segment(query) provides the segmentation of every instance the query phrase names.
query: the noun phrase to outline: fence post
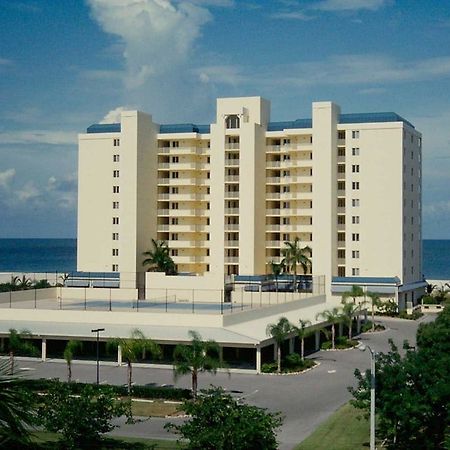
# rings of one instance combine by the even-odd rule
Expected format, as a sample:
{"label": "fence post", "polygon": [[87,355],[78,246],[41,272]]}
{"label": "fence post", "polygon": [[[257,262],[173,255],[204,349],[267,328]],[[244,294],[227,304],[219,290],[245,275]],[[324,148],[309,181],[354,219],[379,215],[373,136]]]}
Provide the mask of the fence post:
{"label": "fence post", "polygon": [[194,298],[194,288],[192,291],[192,313],[195,313]]}
{"label": "fence post", "polygon": [[112,302],[111,297],[112,293],[111,292],[111,287],[109,290],[109,311],[112,311]]}
{"label": "fence post", "polygon": [[168,291],[166,287],[165,292],[165,310],[167,313],[168,309]]}
{"label": "fence post", "polygon": [[12,292],[10,289],[9,294],[9,307],[12,308]]}
{"label": "fence post", "polygon": [[87,308],[87,299],[86,290],[86,286],[84,289],[84,309],[86,312]]}
{"label": "fence post", "polygon": [[244,294],[244,289],[242,289],[241,292],[241,312],[243,309],[243,304],[244,298],[243,300]]}
{"label": "fence post", "polygon": [[34,307],[36,310],[37,306],[37,290],[35,287],[34,292]]}
{"label": "fence post", "polygon": [[223,289],[221,289],[221,315],[223,315],[223,304],[224,300],[223,295]]}

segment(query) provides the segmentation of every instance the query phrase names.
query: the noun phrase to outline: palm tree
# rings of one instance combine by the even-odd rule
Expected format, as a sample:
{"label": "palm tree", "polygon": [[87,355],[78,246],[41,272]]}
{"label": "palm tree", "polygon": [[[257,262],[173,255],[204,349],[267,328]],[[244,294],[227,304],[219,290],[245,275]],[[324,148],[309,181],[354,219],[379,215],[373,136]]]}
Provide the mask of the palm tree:
{"label": "palm tree", "polygon": [[366,294],[371,300],[371,308],[372,328],[372,332],[376,331],[375,330],[375,318],[374,320],[375,312],[375,307],[380,305],[381,303],[380,295],[378,293],[374,292],[367,292]]}
{"label": "palm tree", "polygon": [[309,266],[312,264],[307,254],[311,254],[311,249],[309,246],[301,247],[299,238],[296,236],[293,242],[285,241],[285,248],[281,250],[284,257],[282,261],[285,266],[289,268],[293,272],[294,276],[294,292],[296,289],[297,265],[301,265],[303,269],[304,274],[306,274]]}
{"label": "palm tree", "polygon": [[152,240],[153,249],[147,251],[142,254],[148,257],[142,262],[143,266],[150,266],[149,270],[159,272],[165,272],[166,275],[172,275],[176,274],[175,265],[173,260],[170,255],[170,250],[166,242],[153,239]]}
{"label": "palm tree", "polygon": [[276,291],[277,289],[278,291],[278,278],[283,272],[285,268],[285,265],[283,261],[282,261],[279,263],[273,262],[275,261],[270,261],[270,265],[272,273],[275,278]]}
{"label": "palm tree", "polygon": [[268,324],[266,330],[266,334],[274,339],[277,347],[277,373],[281,373],[281,346],[284,341],[288,336],[288,335],[294,331],[294,329],[292,325],[286,317],[281,317],[276,324]]}
{"label": "palm tree", "polygon": [[107,345],[108,348],[116,348],[120,346],[122,354],[122,358],[127,362],[127,379],[128,393],[130,396],[132,383],[132,364],[138,360],[140,356],[147,351],[154,357],[161,357],[161,349],[159,345],[152,340],[146,337],[141,330],[136,328],[132,330],[130,338],[115,338],[109,341]]}
{"label": "palm tree", "polygon": [[29,340],[32,336],[30,331],[25,329],[19,332],[15,329],[9,329],[8,344],[9,360],[10,370],[10,374],[13,375],[14,373],[14,358],[15,354],[20,353],[32,356],[39,354],[35,346]]}
{"label": "palm tree", "polygon": [[352,338],[352,329],[353,321],[354,317],[358,314],[360,306],[353,303],[347,302],[344,299],[342,302],[343,305],[341,317],[342,317],[342,321],[347,325],[348,329],[348,339],[351,340]]}
{"label": "palm tree", "polygon": [[189,334],[192,342],[188,345],[177,345],[173,353],[174,361],[174,375],[175,381],[180,375],[191,374],[192,389],[194,400],[197,396],[198,382],[198,372],[207,372],[215,374],[220,366],[220,352],[219,345],[213,340],[203,341],[200,334],[190,329]]}
{"label": "palm tree", "polygon": [[351,290],[343,293],[342,297],[343,301],[344,301],[349,298],[353,298],[353,303],[356,304],[356,299],[360,297],[364,297],[364,291],[360,286],[356,285],[352,285],[352,286]]}
{"label": "palm tree", "polygon": [[66,360],[68,371],[68,382],[70,383],[72,379],[72,361],[74,356],[76,352],[80,351],[82,348],[82,342],[80,341],[73,340],[69,340],[66,345],[63,355],[65,360]]}
{"label": "palm tree", "polygon": [[320,318],[324,319],[327,322],[331,324],[331,335],[332,349],[335,349],[335,325],[341,322],[342,318],[341,311],[336,307],[335,307],[330,310],[325,310],[315,316],[317,321]]}
{"label": "palm tree", "polygon": [[300,351],[301,360],[304,361],[304,341],[312,332],[313,331],[309,328],[311,324],[311,322],[312,321],[299,319],[299,326],[297,326],[293,327],[297,334],[300,341],[300,345],[301,353]]}
{"label": "palm tree", "polygon": [[35,418],[35,409],[32,401],[33,399],[23,385],[23,380],[11,375],[8,360],[4,360],[0,362],[0,448],[27,448],[30,441],[31,426],[33,426]]}

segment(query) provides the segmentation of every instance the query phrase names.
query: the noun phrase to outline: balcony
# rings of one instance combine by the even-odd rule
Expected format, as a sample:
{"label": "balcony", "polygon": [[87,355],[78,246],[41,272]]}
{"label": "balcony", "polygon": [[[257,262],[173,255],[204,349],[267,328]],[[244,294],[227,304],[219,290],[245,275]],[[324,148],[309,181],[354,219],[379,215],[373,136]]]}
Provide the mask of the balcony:
{"label": "balcony", "polygon": [[206,247],[209,245],[209,241],[201,240],[169,240],[168,243],[169,248],[201,248]]}
{"label": "balcony", "polygon": [[267,177],[266,180],[266,184],[280,184],[281,178],[279,177]]}
{"label": "balcony", "polygon": [[164,232],[169,231],[169,224],[157,224],[157,232]]}
{"label": "balcony", "polygon": [[238,264],[239,262],[239,257],[237,256],[226,256],[224,259],[225,264]]}
{"label": "balcony", "polygon": [[173,256],[173,259],[176,264],[193,264],[204,263],[205,261],[206,255],[204,256],[199,255],[197,256],[186,256],[182,255],[184,256]]}
{"label": "balcony", "polygon": [[240,148],[240,143],[226,143],[225,145],[225,149],[228,150],[235,150]]}
{"label": "balcony", "polygon": [[279,231],[280,229],[280,224],[267,224],[266,227],[266,231]]}
{"label": "balcony", "polygon": [[225,158],[225,166],[228,166],[235,167],[240,165],[240,160],[238,159]]}
{"label": "balcony", "polygon": [[266,168],[274,168],[272,167],[279,168],[281,165],[281,161],[272,161],[268,160],[270,161],[266,161]]}
{"label": "balcony", "polygon": [[239,215],[239,208],[225,208],[225,215]]}
{"label": "balcony", "polygon": [[231,240],[229,241],[225,240],[224,248],[238,248],[239,246],[239,241],[237,240]]}
{"label": "balcony", "polygon": [[209,226],[207,225],[193,224],[179,224],[175,225],[171,224],[164,224],[164,229],[160,229],[160,226],[158,226],[158,231],[181,232],[185,232],[189,233],[191,232],[195,233],[204,232],[208,232],[209,230]]}
{"label": "balcony", "polygon": [[266,148],[266,152],[271,153],[276,153],[280,152],[281,146],[279,145],[267,145]]}
{"label": "balcony", "polygon": [[239,181],[239,175],[226,175],[225,178],[225,182],[232,183],[238,183]]}
{"label": "balcony", "polygon": [[266,198],[267,200],[271,200],[276,199],[274,200],[280,199],[280,192],[266,192]]}
{"label": "balcony", "polygon": [[233,191],[231,192],[225,191],[224,196],[225,199],[232,199],[239,198],[239,191]]}
{"label": "balcony", "polygon": [[283,245],[283,242],[281,241],[266,241],[266,248],[281,248],[279,247]]}
{"label": "balcony", "polygon": [[225,227],[225,231],[238,231],[239,229],[239,224],[225,224],[224,229]]}
{"label": "balcony", "polygon": [[198,154],[206,154],[208,153],[210,149],[202,147],[159,147],[158,150],[158,154],[165,155],[169,154],[174,155]]}
{"label": "balcony", "polygon": [[279,216],[281,212],[281,210],[279,209],[267,209],[266,212],[266,216]]}
{"label": "balcony", "polygon": [[285,193],[281,193],[280,198],[282,200],[308,200],[312,199],[312,192],[283,192]]}

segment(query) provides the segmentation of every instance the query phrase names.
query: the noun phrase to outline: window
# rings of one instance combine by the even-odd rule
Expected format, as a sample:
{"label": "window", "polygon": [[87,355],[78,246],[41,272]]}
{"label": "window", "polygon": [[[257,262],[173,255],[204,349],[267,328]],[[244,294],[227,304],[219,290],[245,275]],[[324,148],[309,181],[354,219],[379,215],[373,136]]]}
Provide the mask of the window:
{"label": "window", "polygon": [[341,225],[344,225],[345,223],[345,215],[338,215],[337,218],[337,223]]}
{"label": "window", "polygon": [[360,217],[358,216],[352,216],[352,223],[355,224],[359,224],[360,222]]}
{"label": "window", "polygon": [[358,165],[352,165],[352,172],[355,173],[359,173],[360,166]]}
{"label": "window", "polygon": [[355,276],[359,276],[360,272],[360,269],[358,268],[352,268],[352,275]]}
{"label": "window", "polygon": [[345,233],[340,232],[339,234],[338,232],[338,242],[345,242]]}
{"label": "window", "polygon": [[171,209],[175,210],[179,208],[179,206],[178,202],[172,202],[171,205]]}
{"label": "window", "polygon": [[338,198],[337,201],[337,206],[340,207],[345,207],[346,205],[346,199],[344,198]]}
{"label": "window", "polygon": [[206,256],[210,256],[210,250],[208,247],[206,250]]}
{"label": "window", "polygon": [[120,140],[119,138],[115,138],[114,140],[113,138],[113,146],[116,147],[120,146]]}
{"label": "window", "polygon": [[352,182],[352,189],[355,190],[359,190],[359,182]]}
{"label": "window", "polygon": [[113,217],[112,220],[114,225],[118,225],[119,223],[119,217]]}
{"label": "window", "polygon": [[338,147],[338,156],[343,157],[345,157],[345,147]]}
{"label": "window", "polygon": [[345,277],[346,275],[346,271],[345,266],[339,266],[338,269],[338,276],[341,277]]}
{"label": "window", "polygon": [[178,240],[178,233],[172,233],[171,236],[171,240]]}
{"label": "window", "polygon": [[209,195],[210,193],[210,187],[207,187],[206,193]]}
{"label": "window", "polygon": [[358,148],[352,148],[352,156],[359,156],[360,152],[360,149]]}
{"label": "window", "polygon": [[339,164],[337,168],[337,172],[343,174],[345,174],[345,164]]}
{"label": "window", "polygon": [[119,256],[119,249],[117,248],[113,248],[112,251],[112,256]]}
{"label": "window", "polygon": [[343,190],[341,191],[345,190],[345,181],[338,181],[337,184],[337,189],[339,190]]}
{"label": "window", "polygon": [[353,250],[352,253],[352,258],[357,259],[360,257],[360,253],[359,250]]}
{"label": "window", "polygon": [[354,139],[358,139],[360,137],[359,130],[353,130],[352,133],[352,138]]}
{"label": "window", "polygon": [[118,154],[114,154],[113,157],[113,162],[119,162],[120,160],[120,155]]}
{"label": "window", "polygon": [[411,192],[414,192],[414,186],[415,185],[411,184]]}
{"label": "window", "polygon": [[355,207],[359,207],[360,205],[360,199],[352,199],[352,206]]}
{"label": "window", "polygon": [[345,139],[345,130],[339,130],[338,133],[338,139]]}
{"label": "window", "polygon": [[113,272],[117,272],[119,271],[119,267],[118,264],[113,264],[112,266],[112,270]]}
{"label": "window", "polygon": [[226,128],[229,129],[233,129],[240,128],[240,120],[238,116],[236,115],[229,115],[226,119]]}
{"label": "window", "polygon": [[115,241],[119,240],[119,233],[112,233],[112,240],[117,240]]}
{"label": "window", "polygon": [[119,193],[119,186],[115,185],[114,187],[113,185],[113,193]]}
{"label": "window", "polygon": [[210,156],[208,156],[207,158],[207,162],[209,165],[210,161]]}
{"label": "window", "polygon": [[210,219],[209,216],[206,220],[206,225],[210,225]]}
{"label": "window", "polygon": [[119,170],[114,170],[113,172],[113,176],[114,178],[118,178],[119,176]]}
{"label": "window", "polygon": [[283,193],[287,193],[290,192],[290,186],[283,186]]}
{"label": "window", "polygon": [[359,233],[353,233],[352,236],[352,241],[357,242],[355,241],[359,241]]}
{"label": "window", "polygon": [[171,172],[171,178],[174,179],[178,179],[179,177],[179,172]]}
{"label": "window", "polygon": [[282,202],[282,208],[286,209],[289,208],[290,208],[290,202]]}
{"label": "window", "polygon": [[206,178],[209,179],[210,179],[210,173],[208,170]]}
{"label": "window", "polygon": [[207,241],[211,240],[210,239],[210,233],[207,233],[206,238]]}
{"label": "window", "polygon": [[207,202],[207,210],[211,209],[210,208],[210,204],[211,203]]}
{"label": "window", "polygon": [[290,223],[290,219],[286,217],[283,217],[282,220],[283,225],[289,225]]}
{"label": "window", "polygon": [[179,141],[171,141],[171,147],[174,148],[178,148],[179,146]]}
{"label": "window", "polygon": [[171,193],[174,194],[178,194],[179,192],[179,188],[177,187],[172,187],[171,189]]}
{"label": "window", "polygon": [[178,156],[174,156],[171,158],[171,162],[174,163],[179,163],[179,158]]}
{"label": "window", "polygon": [[112,204],[113,209],[119,209],[119,202],[117,201],[113,201],[113,206]]}
{"label": "window", "polygon": [[178,222],[178,218],[171,218],[171,224],[174,225],[178,225],[179,221]]}
{"label": "window", "polygon": [[290,239],[290,238],[289,234],[282,234],[282,240],[285,241],[289,241]]}
{"label": "window", "polygon": [[345,249],[338,249],[337,252],[337,257],[340,259],[345,259]]}
{"label": "window", "polygon": [[210,270],[210,266],[208,263],[206,266],[206,272],[209,272]]}

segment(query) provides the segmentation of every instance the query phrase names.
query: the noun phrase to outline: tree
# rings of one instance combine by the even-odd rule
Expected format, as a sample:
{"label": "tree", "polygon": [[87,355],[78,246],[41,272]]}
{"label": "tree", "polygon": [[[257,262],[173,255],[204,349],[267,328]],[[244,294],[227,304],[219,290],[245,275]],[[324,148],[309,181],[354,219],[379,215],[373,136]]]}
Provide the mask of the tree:
{"label": "tree", "polygon": [[359,314],[360,306],[353,303],[345,302],[347,301],[343,300],[343,304],[341,316],[343,322],[347,325],[348,329],[348,339],[351,340],[352,338],[352,330],[353,320],[356,315]]}
{"label": "tree", "polygon": [[170,250],[166,242],[152,239],[153,248],[143,253],[143,255],[148,257],[142,262],[143,266],[150,266],[149,271],[163,272],[167,275],[172,275],[176,274],[175,265],[173,260],[170,255]]}
{"label": "tree", "polygon": [[278,290],[278,279],[280,275],[284,272],[285,266],[284,262],[282,261],[279,263],[277,263],[273,261],[269,262],[271,269],[273,275],[275,279],[276,290]]}
{"label": "tree", "polygon": [[174,431],[187,441],[187,450],[276,450],[278,447],[276,439],[276,430],[282,425],[282,419],[280,413],[271,413],[263,409],[245,404],[234,399],[231,395],[227,394],[220,388],[211,388],[200,395],[196,402],[185,401],[182,409],[191,417],[180,425],[168,424],[164,427],[170,431]]}
{"label": "tree", "polygon": [[309,246],[301,247],[299,238],[296,236],[293,242],[285,241],[285,248],[281,250],[284,257],[282,261],[284,265],[292,271],[294,275],[294,292],[297,288],[296,284],[297,272],[297,266],[300,265],[302,266],[304,274],[306,274],[309,266],[312,264],[307,254],[311,254],[311,249]]}
{"label": "tree", "polygon": [[121,347],[122,357],[127,363],[127,378],[128,394],[131,394],[132,378],[132,364],[135,362],[147,351],[154,357],[160,357],[161,353],[161,349],[159,345],[149,338],[146,338],[142,331],[136,328],[132,330],[130,338],[114,338],[107,343],[107,348],[114,348]]}
{"label": "tree", "polygon": [[198,372],[207,372],[215,374],[220,366],[220,349],[218,344],[214,340],[203,341],[200,334],[190,329],[189,333],[191,340],[190,345],[176,345],[174,352],[174,375],[175,379],[181,375],[191,374],[192,388],[194,400],[197,396],[198,384]]}
{"label": "tree", "polygon": [[371,308],[372,333],[373,332],[375,331],[375,307],[376,307],[380,306],[381,302],[380,296],[378,293],[374,292],[367,292],[366,295],[370,298]]}
{"label": "tree", "polygon": [[268,324],[266,330],[266,334],[274,339],[277,347],[277,373],[281,373],[281,346],[284,341],[294,330],[293,326],[286,317],[281,317],[276,324]]}
{"label": "tree", "polygon": [[364,296],[364,292],[362,288],[361,287],[353,284],[351,290],[343,293],[342,298],[344,300],[351,298],[353,299],[353,303],[356,304],[356,299]]}
{"label": "tree", "polygon": [[73,395],[69,385],[65,383],[55,382],[51,386],[45,396],[42,397],[38,413],[41,423],[48,431],[61,434],[61,440],[64,444],[64,448],[74,449],[79,448],[100,448],[101,435],[119,426],[112,423],[113,419],[123,416],[127,417],[127,423],[134,423],[131,412],[131,401],[118,401],[113,390],[102,386],[101,390],[95,388],[91,385],[84,386],[77,396]]}
{"label": "tree", "polygon": [[341,322],[342,318],[341,311],[336,307],[335,307],[330,310],[325,310],[321,312],[316,315],[316,320],[320,319],[321,318],[323,319],[330,324],[331,324],[331,337],[332,349],[335,349],[335,325]]}
{"label": "tree", "polygon": [[[434,322],[420,325],[417,335],[417,344],[415,352],[405,343],[406,352],[403,357],[391,340],[391,349],[387,354],[381,353],[376,356],[376,402],[378,437],[384,440],[388,449],[405,450],[435,450],[448,449],[450,430],[450,395],[449,391],[450,379],[450,307],[446,306]],[[359,384],[354,388],[348,388],[354,397],[353,404],[368,413],[370,403],[370,372],[362,373],[356,369],[355,374]]]}
{"label": "tree", "polygon": [[17,290],[26,290],[31,288],[32,286],[32,282],[30,278],[27,278],[24,274],[21,278],[17,276],[12,277],[12,284],[15,285]]}
{"label": "tree", "polygon": [[22,379],[10,374],[10,367],[7,359],[0,361],[0,448],[9,449],[24,449],[30,441],[31,428],[35,423],[35,397],[24,387]]}
{"label": "tree", "polygon": [[31,356],[35,356],[39,353],[36,348],[29,339],[32,337],[31,332],[25,329],[19,332],[15,329],[11,328],[9,331],[8,342],[8,349],[10,364],[10,374],[13,375],[14,373],[14,356],[19,353]]}
{"label": "tree", "polygon": [[299,326],[297,326],[293,327],[298,336],[298,337],[300,341],[300,345],[301,353],[300,351],[301,360],[304,361],[304,341],[308,336],[312,334],[313,331],[309,328],[311,326],[311,322],[309,320],[305,320],[299,319]]}
{"label": "tree", "polygon": [[76,352],[80,351],[82,348],[82,342],[80,341],[73,340],[69,340],[66,345],[63,355],[65,360],[66,360],[68,371],[68,382],[70,383],[72,379],[72,361],[74,356]]}

